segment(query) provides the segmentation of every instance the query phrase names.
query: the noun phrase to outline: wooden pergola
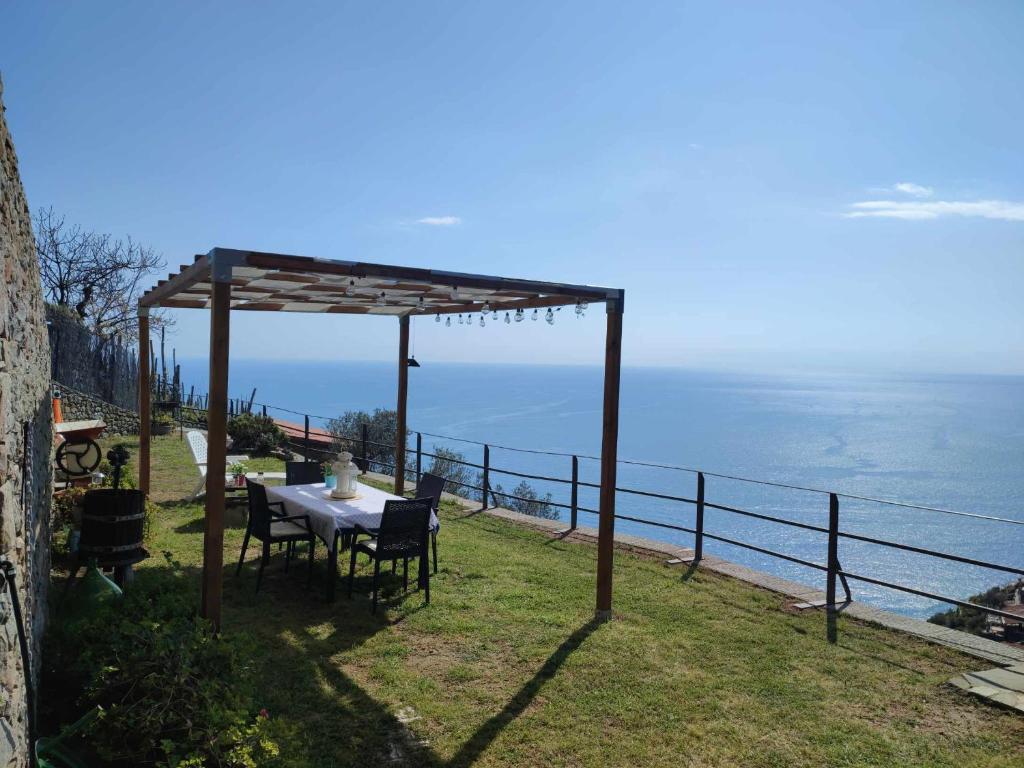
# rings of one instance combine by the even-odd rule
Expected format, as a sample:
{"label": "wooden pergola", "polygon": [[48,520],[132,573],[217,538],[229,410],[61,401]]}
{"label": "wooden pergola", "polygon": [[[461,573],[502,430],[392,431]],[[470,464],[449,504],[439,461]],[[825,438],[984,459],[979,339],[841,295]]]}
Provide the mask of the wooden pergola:
{"label": "wooden pergola", "polygon": [[140,489],[150,493],[150,465],[149,310],[156,307],[210,309],[210,333],[207,476],[201,613],[219,628],[221,615],[226,457],[230,314],[232,310],[378,315],[396,317],[399,322],[397,433],[395,452],[395,494],[404,493],[410,317],[524,310],[603,302],[607,311],[599,513],[599,530],[596,609],[598,617],[607,618],[611,612],[613,550],[623,290],[346,261],[220,248],[215,248],[147,291],[139,300]]}

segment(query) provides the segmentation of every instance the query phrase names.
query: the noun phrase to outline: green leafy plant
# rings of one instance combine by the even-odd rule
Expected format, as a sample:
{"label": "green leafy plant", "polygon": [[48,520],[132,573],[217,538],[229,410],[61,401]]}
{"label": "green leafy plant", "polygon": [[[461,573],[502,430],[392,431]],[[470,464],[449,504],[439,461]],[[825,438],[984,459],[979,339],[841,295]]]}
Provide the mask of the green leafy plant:
{"label": "green leafy plant", "polygon": [[232,475],[243,475],[247,473],[248,469],[247,465],[242,462],[237,462],[232,464],[228,468],[228,473]]}
{"label": "green leafy plant", "polygon": [[271,417],[257,414],[241,414],[229,420],[227,430],[233,442],[233,449],[249,452],[254,455],[266,455],[283,444],[284,440],[284,434]]}
{"label": "green leafy plant", "polygon": [[161,411],[153,414],[151,422],[155,426],[172,426],[176,424],[176,422],[172,413],[164,411]]}
{"label": "green leafy plant", "polygon": [[216,635],[210,625],[195,615],[193,590],[176,562],[166,553],[168,569],[141,573],[117,607],[103,607],[77,621],[56,625],[48,638],[44,675],[49,691],[78,692],[67,712],[62,713],[66,722],[94,709],[98,715],[84,730],[83,739],[102,764],[113,766],[207,766],[230,767],[271,766],[279,750],[267,731],[266,717],[255,715],[246,638]]}

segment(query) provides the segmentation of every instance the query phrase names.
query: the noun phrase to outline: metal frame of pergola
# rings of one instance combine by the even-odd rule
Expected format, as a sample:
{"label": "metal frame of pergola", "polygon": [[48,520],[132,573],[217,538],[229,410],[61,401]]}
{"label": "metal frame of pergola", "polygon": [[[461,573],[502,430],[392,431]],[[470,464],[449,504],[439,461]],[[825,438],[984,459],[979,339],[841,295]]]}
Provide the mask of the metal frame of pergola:
{"label": "metal frame of pergola", "polygon": [[215,248],[147,291],[139,300],[140,489],[148,495],[150,488],[150,464],[149,311],[156,307],[210,309],[210,340],[207,468],[201,614],[219,628],[221,619],[226,458],[230,314],[232,310],[384,315],[399,318],[397,433],[395,456],[395,494],[404,493],[410,317],[419,316],[505,312],[588,303],[605,303],[607,312],[600,487],[596,613],[599,618],[611,616],[612,570],[622,326],[624,290],[614,289],[252,251]]}

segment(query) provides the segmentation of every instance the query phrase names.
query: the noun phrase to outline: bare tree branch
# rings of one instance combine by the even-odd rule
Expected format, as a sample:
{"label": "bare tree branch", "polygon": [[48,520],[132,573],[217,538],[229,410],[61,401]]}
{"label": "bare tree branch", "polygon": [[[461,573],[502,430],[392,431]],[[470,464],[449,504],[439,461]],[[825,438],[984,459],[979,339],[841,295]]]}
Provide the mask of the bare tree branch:
{"label": "bare tree branch", "polygon": [[[50,209],[39,209],[34,220],[38,256],[45,295],[50,303],[69,308],[101,339],[106,340],[119,336],[128,341],[137,336],[137,301],[149,276],[165,267],[165,261],[150,248],[135,242],[131,237],[116,239],[110,235],[84,230],[79,226],[67,224],[64,217]],[[173,324],[165,314],[157,312],[151,318],[151,324],[156,328]]]}

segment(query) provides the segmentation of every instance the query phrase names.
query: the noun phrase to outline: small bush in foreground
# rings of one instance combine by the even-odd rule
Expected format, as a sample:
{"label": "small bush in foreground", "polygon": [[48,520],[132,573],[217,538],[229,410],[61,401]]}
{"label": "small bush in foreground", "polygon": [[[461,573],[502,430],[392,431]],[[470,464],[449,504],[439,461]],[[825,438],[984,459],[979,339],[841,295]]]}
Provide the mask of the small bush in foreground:
{"label": "small bush in foreground", "polygon": [[169,571],[140,574],[119,603],[96,609],[87,617],[55,626],[48,639],[45,676],[52,701],[45,703],[67,723],[92,710],[98,714],[84,730],[84,743],[104,765],[241,768],[272,765],[279,750],[268,734],[269,723],[265,713],[256,714],[243,638],[215,636],[210,625],[195,615],[195,596],[184,576],[168,557]]}

